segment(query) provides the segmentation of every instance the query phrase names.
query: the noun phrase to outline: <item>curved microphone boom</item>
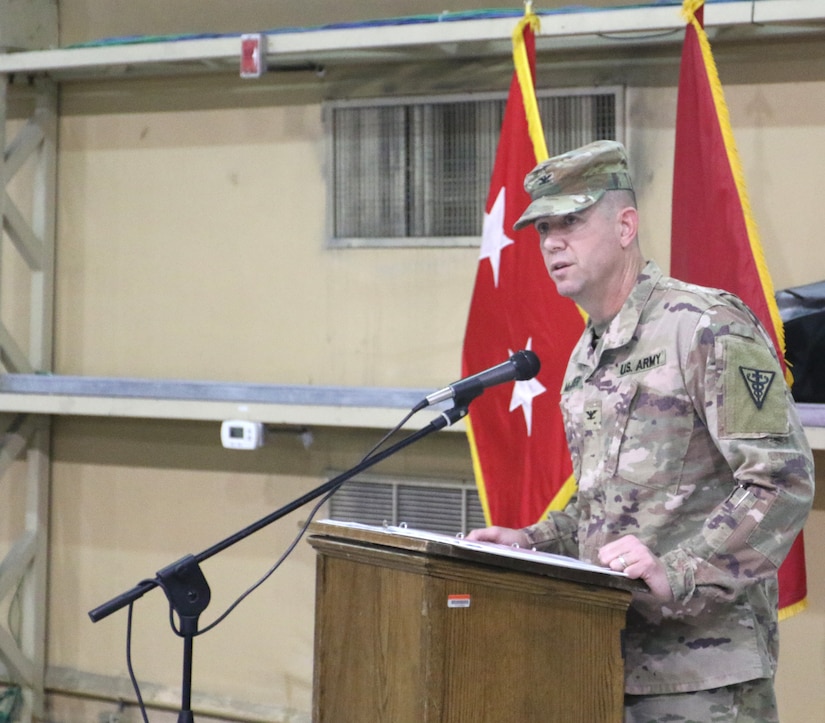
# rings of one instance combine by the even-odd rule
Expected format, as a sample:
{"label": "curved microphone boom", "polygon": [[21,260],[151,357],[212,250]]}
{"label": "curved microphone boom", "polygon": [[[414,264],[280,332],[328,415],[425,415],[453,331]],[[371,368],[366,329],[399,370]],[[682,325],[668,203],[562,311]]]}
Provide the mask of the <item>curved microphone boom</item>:
{"label": "curved microphone boom", "polygon": [[457,381],[427,396],[415,406],[414,411],[451,399],[467,404],[481,394],[486,388],[511,381],[522,381],[531,379],[537,375],[540,369],[540,361],[537,355],[529,350],[522,350],[513,354],[507,361],[483,371]]}

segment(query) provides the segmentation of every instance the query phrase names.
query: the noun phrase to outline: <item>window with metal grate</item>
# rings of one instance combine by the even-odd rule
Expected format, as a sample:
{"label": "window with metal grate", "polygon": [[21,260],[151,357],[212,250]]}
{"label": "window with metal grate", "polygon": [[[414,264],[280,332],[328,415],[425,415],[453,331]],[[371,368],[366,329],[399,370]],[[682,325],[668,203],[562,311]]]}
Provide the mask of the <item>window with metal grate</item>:
{"label": "window with metal grate", "polygon": [[[328,182],[331,246],[440,246],[479,245],[484,209],[507,96],[490,96],[460,96],[329,102],[325,107],[331,174]],[[623,89],[616,87],[558,92],[540,92],[537,99],[550,153],[559,153],[601,138],[621,140],[624,98]]]}

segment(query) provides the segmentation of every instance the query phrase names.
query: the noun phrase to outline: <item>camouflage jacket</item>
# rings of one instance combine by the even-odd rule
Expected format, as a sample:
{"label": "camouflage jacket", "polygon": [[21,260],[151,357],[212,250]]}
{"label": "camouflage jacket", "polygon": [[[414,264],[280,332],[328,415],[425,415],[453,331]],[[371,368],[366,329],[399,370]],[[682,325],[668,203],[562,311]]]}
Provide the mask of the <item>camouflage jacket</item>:
{"label": "camouflage jacket", "polygon": [[777,655],[777,570],[806,519],[813,497],[813,459],[768,335],[740,300],[724,292],[689,285],[664,276],[654,263],[647,264],[628,300],[598,340],[589,324],[571,357],[563,385],[561,402],[578,491],[567,507],[526,530],[535,547],[597,563],[599,547],[623,535],[634,534],[665,563],[674,599],[665,605],[646,593],[633,595],[625,633],[626,691],[631,694],[656,694],[706,689],[774,675]]}

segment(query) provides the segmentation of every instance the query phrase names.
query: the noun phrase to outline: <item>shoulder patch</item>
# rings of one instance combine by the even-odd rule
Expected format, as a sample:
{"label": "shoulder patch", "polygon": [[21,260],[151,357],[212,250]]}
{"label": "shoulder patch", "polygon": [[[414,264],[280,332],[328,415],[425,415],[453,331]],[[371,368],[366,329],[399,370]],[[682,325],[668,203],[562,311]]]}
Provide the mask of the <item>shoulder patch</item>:
{"label": "shoulder patch", "polygon": [[720,436],[731,437],[742,435],[785,435],[789,430],[784,385],[781,381],[781,372],[775,357],[767,346],[751,338],[735,336],[726,336],[721,338],[723,366],[719,402],[721,407],[719,416]]}

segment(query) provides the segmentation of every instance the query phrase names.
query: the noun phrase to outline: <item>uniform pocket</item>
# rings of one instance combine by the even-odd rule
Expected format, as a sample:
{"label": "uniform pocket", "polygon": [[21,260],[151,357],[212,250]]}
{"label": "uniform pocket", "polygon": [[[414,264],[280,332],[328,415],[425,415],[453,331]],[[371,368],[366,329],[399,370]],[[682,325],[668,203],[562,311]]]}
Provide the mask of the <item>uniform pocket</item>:
{"label": "uniform pocket", "polygon": [[664,394],[646,385],[628,383],[623,398],[627,401],[617,405],[617,449],[609,451],[615,455],[615,473],[620,477],[636,484],[654,488],[667,487],[678,484],[695,422],[692,401],[686,396],[675,395],[670,391]]}

